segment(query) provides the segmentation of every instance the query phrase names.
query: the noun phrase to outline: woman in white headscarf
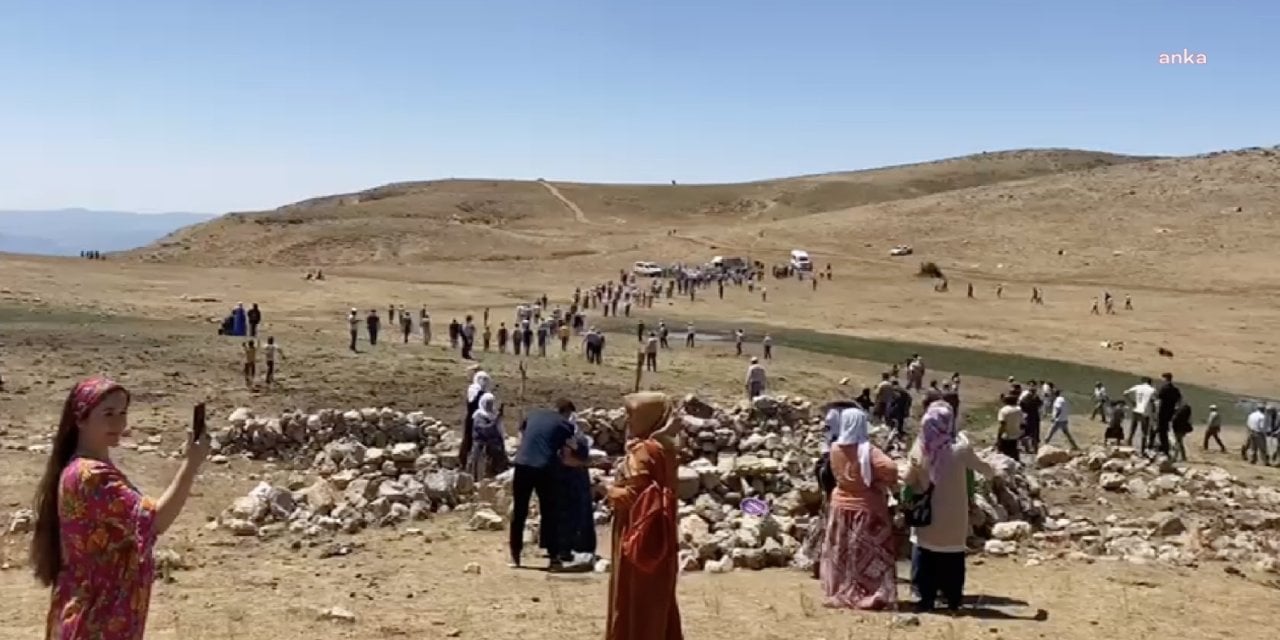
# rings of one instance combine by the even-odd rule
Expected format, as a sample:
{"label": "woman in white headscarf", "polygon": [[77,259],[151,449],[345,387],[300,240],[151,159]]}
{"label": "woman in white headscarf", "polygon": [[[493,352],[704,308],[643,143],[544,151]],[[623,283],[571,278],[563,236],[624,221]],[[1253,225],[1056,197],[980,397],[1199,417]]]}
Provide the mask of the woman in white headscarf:
{"label": "woman in white headscarf", "polygon": [[505,434],[501,424],[501,412],[497,406],[496,395],[485,391],[479,398],[476,410],[472,417],[473,444],[468,460],[468,470],[476,481],[483,480],[504,472],[509,464],[505,449]]}
{"label": "woman in white headscarf", "polygon": [[890,609],[896,607],[896,560],[892,518],[889,511],[887,495],[898,486],[898,468],[891,458],[872,444],[869,435],[869,416],[861,407],[832,408],[827,414],[828,423],[838,425],[838,435],[831,449],[829,462],[837,484],[831,498],[821,563],[820,578],[827,606],[862,609]]}
{"label": "woman in white headscarf", "polygon": [[491,377],[482,370],[476,370],[473,379],[466,392],[465,401],[464,424],[462,436],[462,444],[459,451],[458,458],[460,463],[467,463],[470,459],[473,439],[474,415],[478,408],[480,400],[483,394],[491,391],[493,385]]}

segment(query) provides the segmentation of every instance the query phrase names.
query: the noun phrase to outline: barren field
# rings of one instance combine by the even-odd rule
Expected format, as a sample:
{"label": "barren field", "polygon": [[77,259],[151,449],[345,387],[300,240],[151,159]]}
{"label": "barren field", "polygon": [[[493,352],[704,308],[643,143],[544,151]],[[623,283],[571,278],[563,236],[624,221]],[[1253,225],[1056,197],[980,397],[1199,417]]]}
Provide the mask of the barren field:
{"label": "barren field", "polygon": [[[447,322],[490,309],[493,324],[511,322],[513,305],[543,294],[565,307],[574,289],[604,282],[638,260],[704,262],[713,255],[739,255],[781,264],[791,248],[805,248],[835,276],[818,284],[767,278],[768,300],[743,288],[709,289],[599,324],[610,330],[604,366],[587,366],[577,343],[527,360],[523,385],[515,356],[478,352],[511,416],[565,394],[582,406],[615,407],[634,383],[634,322],[670,324],[673,344],[641,386],[726,401],[740,397],[746,363],[725,340],[705,340],[694,350],[680,346],[685,321],[706,333],[748,329],[752,354],[766,331],[776,339],[769,391],[824,400],[872,384],[887,363],[920,351],[935,378],[961,372],[970,429],[980,433],[1005,375],[1054,379],[1071,392],[1077,414],[1093,380],[1104,379],[1115,395],[1141,376],[1172,371],[1197,405],[1192,466],[1219,465],[1251,484],[1280,485],[1277,470],[1242,464],[1237,456],[1199,452],[1204,403],[1279,397],[1274,328],[1280,325],[1280,289],[1275,248],[1280,237],[1280,158],[1270,149],[1203,157],[1148,160],[1066,151],[993,154],[929,165],[740,185],[645,187],[469,181],[401,185],[216,221],[106,262],[0,256],[0,502],[6,513],[28,505],[44,457],[27,449],[45,442],[67,389],[80,376],[104,370],[134,391],[133,442],[159,452],[124,451],[121,465],[149,492],[162,490],[193,402],[207,400],[217,421],[241,405],[267,416],[284,409],[395,407],[460,422],[467,364],[447,347]],[[607,576],[512,571],[503,566],[505,534],[466,531],[460,517],[439,515],[414,531],[374,529],[350,537],[351,555],[322,558],[324,546],[291,548],[289,539],[240,539],[204,526],[258,480],[287,473],[273,465],[237,460],[207,467],[185,514],[159,546],[177,551],[190,568],[157,585],[150,622],[154,638],[264,640],[268,638],[600,638]],[[688,638],[1094,638],[1261,638],[1273,628],[1274,577],[1228,574],[1221,563],[1182,568],[1114,562],[974,557],[968,585],[977,605],[964,617],[925,616],[919,626],[891,626],[891,615],[825,610],[815,581],[788,569],[687,575],[679,586]],[[49,596],[34,586],[25,565],[26,535],[0,536],[1,638],[38,638]],[[262,336],[275,336],[284,353],[277,386],[244,387],[238,340],[216,336],[216,322],[238,301],[263,307]],[[377,347],[346,350],[346,310],[385,310],[392,304],[432,313],[433,345],[386,328]],[[1136,309],[1092,317],[1089,304],[1105,290]],[[949,275],[949,293],[915,274],[922,260],[934,261]],[[315,608],[347,607],[356,621],[318,620]],[[1097,443],[1101,428],[1079,416],[1076,436]],[[1158,509],[1138,500],[1121,504],[1137,518]],[[890,246],[914,244],[915,256],[889,258]],[[1044,289],[1045,305],[1028,303],[1032,285]],[[1062,493],[1049,498],[1085,505],[1087,499]],[[1238,423],[1228,430],[1228,447],[1238,447]],[[325,281],[302,279],[323,266]],[[479,575],[462,572],[468,562],[480,563]]]}

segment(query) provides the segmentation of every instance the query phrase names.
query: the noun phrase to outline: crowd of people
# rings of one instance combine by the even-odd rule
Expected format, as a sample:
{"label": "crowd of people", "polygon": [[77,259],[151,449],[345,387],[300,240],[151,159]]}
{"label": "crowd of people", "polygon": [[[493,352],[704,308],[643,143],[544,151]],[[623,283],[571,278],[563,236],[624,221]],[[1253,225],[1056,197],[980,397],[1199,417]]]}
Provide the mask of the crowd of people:
{"label": "crowd of people", "polygon": [[[960,608],[964,600],[969,508],[976,475],[993,475],[960,425],[961,376],[928,381],[924,360],[917,354],[885,371],[877,385],[823,407],[824,445],[814,473],[824,495],[821,517],[804,543],[828,606],[875,610],[899,608],[896,560],[900,543],[889,498],[895,495],[912,544],[910,581],[917,611]],[[153,546],[181,511],[210,445],[200,409],[193,418],[184,460],[165,493],[154,499],[143,496],[112,462],[111,453],[128,429],[129,391],[112,380],[95,375],[70,389],[36,498],[37,517],[30,562],[36,577],[51,590],[48,637],[142,639],[154,573]],[[675,584],[678,576],[677,442],[684,420],[675,402],[663,392],[636,392],[625,397],[626,445],[606,498],[613,515],[606,637],[610,640],[677,640],[683,637]],[[475,367],[465,395],[460,461],[478,482],[510,472],[513,501],[507,552],[513,568],[525,565],[524,530],[536,495],[541,519],[539,541],[553,570],[580,570],[596,563],[597,545],[589,464],[593,440],[578,426],[575,403],[567,399],[527,412],[518,427],[519,446],[508,459],[503,407],[491,374]],[[567,309],[549,305],[546,297],[516,307],[512,330],[499,322],[497,351],[542,356],[553,336],[566,351],[572,334],[582,336],[586,358],[599,362],[604,335],[585,322],[586,310],[629,317],[633,307],[649,308],[659,296],[688,295],[712,286],[758,287],[762,271],[716,279],[678,277],[641,286],[624,272],[619,281],[576,290]],[[1136,445],[1141,453],[1186,460],[1185,436],[1191,432],[1191,406],[1167,372],[1158,388],[1146,377],[1114,399],[1100,381],[1094,388],[1091,419],[1104,423],[1107,443]],[[1045,443],[1060,435],[1075,448],[1067,396],[1050,381],[1010,379],[996,418],[996,450],[1017,460],[1039,449],[1044,416],[1050,424]],[[1253,463],[1280,464],[1280,443],[1272,449],[1268,439],[1280,437],[1276,408],[1259,405],[1247,417],[1249,437],[1240,454]],[[256,305],[233,311],[230,334],[244,336],[246,384],[257,376],[257,331],[263,315]],[[656,371],[658,350],[670,348],[665,321],[653,329],[636,326],[645,365]],[[449,343],[469,359],[478,334],[475,320],[450,321]],[[348,318],[354,351],[362,324],[371,346],[377,343],[382,321],[374,309],[362,319],[354,307]],[[760,358],[752,356],[743,382],[748,398],[766,393],[768,381]],[[875,421],[890,430],[887,448],[900,447],[908,459],[905,475],[870,436]],[[386,317],[408,343],[416,322],[403,306],[391,306]],[[1224,452],[1218,407],[1208,407],[1204,449],[1213,441]],[[268,384],[281,353],[272,336],[265,344]],[[423,308],[415,325],[424,343],[431,344],[430,317]],[[483,350],[491,349],[490,313],[484,309],[479,336]],[[696,348],[696,330],[687,325],[685,346]],[[919,393],[918,430],[909,429],[916,398]],[[744,332],[734,331],[736,354],[743,355]],[[772,339],[763,337],[763,360],[772,358]]]}

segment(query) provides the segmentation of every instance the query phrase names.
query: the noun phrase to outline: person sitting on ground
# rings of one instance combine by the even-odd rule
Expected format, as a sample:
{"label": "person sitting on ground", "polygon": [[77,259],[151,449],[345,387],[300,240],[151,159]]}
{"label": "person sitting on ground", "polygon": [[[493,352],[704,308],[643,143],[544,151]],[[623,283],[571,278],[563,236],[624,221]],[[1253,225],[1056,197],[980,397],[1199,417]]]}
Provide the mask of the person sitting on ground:
{"label": "person sitting on ground", "polygon": [[89,639],[142,640],[145,631],[151,590],[156,571],[152,553],[157,537],[167,531],[182,511],[200,467],[210,450],[209,433],[193,424],[182,463],[166,491],[156,500],[143,496],[111,461],[110,451],[128,430],[127,417],[131,396],[125,388],[103,376],[94,376],[75,385],[66,398],[49,458],[35,498],[36,523],[30,549],[30,564],[39,583],[52,588],[45,637],[67,640]]}

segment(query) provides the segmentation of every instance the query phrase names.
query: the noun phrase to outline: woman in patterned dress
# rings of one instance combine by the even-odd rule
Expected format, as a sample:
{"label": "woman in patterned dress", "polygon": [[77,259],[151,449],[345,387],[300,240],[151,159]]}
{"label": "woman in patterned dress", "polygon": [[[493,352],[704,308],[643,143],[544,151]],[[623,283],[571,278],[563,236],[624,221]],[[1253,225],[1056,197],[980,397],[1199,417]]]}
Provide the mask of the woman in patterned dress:
{"label": "woman in patterned dress", "polygon": [[820,580],[827,606],[862,609],[883,609],[896,607],[896,560],[892,518],[888,507],[887,496],[898,484],[897,466],[890,457],[871,444],[869,436],[869,417],[862,408],[856,406],[835,410],[840,433],[831,449],[830,462],[837,486],[831,497],[821,560]]}
{"label": "woman in patterned dress", "polygon": [[198,470],[210,450],[207,433],[189,442],[185,460],[175,478],[157,501],[143,496],[112,463],[108,454],[127,430],[128,391],[106,377],[96,376],[77,384],[67,397],[51,453],[35,499],[37,518],[30,559],[37,580],[53,589],[46,631],[46,640],[140,640],[144,633],[154,572],[152,550],[157,536],[165,531],[180,514]]}

